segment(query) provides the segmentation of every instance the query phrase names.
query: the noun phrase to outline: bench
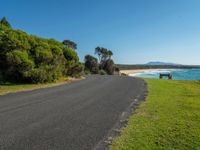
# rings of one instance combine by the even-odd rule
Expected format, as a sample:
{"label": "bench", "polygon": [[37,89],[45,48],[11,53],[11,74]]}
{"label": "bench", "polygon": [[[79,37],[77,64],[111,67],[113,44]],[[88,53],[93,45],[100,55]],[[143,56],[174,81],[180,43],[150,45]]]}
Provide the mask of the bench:
{"label": "bench", "polygon": [[172,79],[172,74],[168,73],[162,73],[164,74],[160,74],[160,79],[162,79],[164,77],[168,77],[168,79]]}

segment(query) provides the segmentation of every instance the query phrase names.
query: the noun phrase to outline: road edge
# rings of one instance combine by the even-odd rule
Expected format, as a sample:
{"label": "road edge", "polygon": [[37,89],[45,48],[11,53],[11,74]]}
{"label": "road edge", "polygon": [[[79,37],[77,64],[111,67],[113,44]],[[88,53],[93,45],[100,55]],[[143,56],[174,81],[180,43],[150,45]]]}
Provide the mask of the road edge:
{"label": "road edge", "polygon": [[[46,89],[55,87],[60,86],[67,84],[69,84],[82,80],[86,79],[84,78],[86,77],[82,77],[80,78],[71,78],[65,81],[56,83],[57,82],[53,83],[55,82],[44,84],[38,84],[38,87],[36,87],[24,89],[13,91],[12,90],[7,92],[4,92],[0,93],[0,96],[11,95],[11,94],[22,93],[27,92],[34,91],[42,89]],[[36,83],[35,85],[37,85]]]}
{"label": "road edge", "polygon": [[127,126],[128,121],[130,116],[134,115],[135,111],[141,103],[145,101],[147,96],[148,96],[148,87],[147,83],[144,79],[138,78],[136,78],[142,80],[144,84],[143,85],[143,94],[139,95],[134,99],[133,100],[129,107],[125,109],[125,110],[119,117],[119,119],[115,124],[110,130],[106,136],[94,147],[94,150],[108,150],[110,145],[111,145],[113,140],[121,134],[121,129],[122,129]]}

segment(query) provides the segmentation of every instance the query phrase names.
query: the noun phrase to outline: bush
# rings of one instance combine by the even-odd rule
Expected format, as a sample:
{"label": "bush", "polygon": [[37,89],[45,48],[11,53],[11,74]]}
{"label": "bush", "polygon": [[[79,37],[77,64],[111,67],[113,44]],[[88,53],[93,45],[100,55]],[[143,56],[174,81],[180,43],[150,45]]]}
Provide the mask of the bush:
{"label": "bush", "polygon": [[102,70],[100,70],[99,73],[101,75],[107,75],[106,71]]}
{"label": "bush", "polygon": [[31,81],[29,82],[37,83],[41,83],[48,82],[50,81],[46,78],[48,77],[46,70],[38,68],[36,69],[34,69],[27,73],[27,79]]}
{"label": "bush", "polygon": [[6,54],[7,68],[7,69],[4,75],[4,78],[8,80],[15,81],[24,81],[25,79],[25,73],[33,69],[34,65],[34,62],[28,58],[28,54],[24,51],[17,50],[10,52]]}
{"label": "bush", "polygon": [[104,62],[102,69],[103,67],[103,71],[104,69],[107,73],[107,74],[111,75],[115,74],[114,73],[115,68],[114,63],[112,59],[109,59],[105,61],[105,64]]}
{"label": "bush", "polygon": [[121,76],[129,76],[127,74],[123,73],[121,73]]}
{"label": "bush", "polygon": [[84,74],[87,75],[91,75],[91,72],[88,70],[84,70]]}
{"label": "bush", "polygon": [[84,68],[82,64],[81,63],[70,62],[66,63],[67,68],[66,66],[66,72],[65,70],[66,75],[68,75],[74,77],[80,77],[83,73]]}
{"label": "bush", "polygon": [[65,47],[63,51],[64,57],[65,55],[66,60],[71,61],[73,60],[77,62],[79,61],[79,59],[76,52],[72,49],[67,47]]}
{"label": "bush", "polygon": [[60,72],[58,68],[58,70],[52,66],[45,65],[47,66],[43,66],[39,68],[34,69],[29,72],[28,72],[25,74],[27,78],[28,81],[28,78],[31,82],[36,83],[41,83],[50,82],[54,81],[58,79],[62,76],[62,72]]}
{"label": "bush", "polygon": [[36,47],[34,53],[35,51],[35,55],[34,59],[35,57],[35,61],[38,65],[39,63],[48,64],[53,58],[53,56],[51,50],[49,48],[45,48],[41,46],[37,46],[39,47]]}
{"label": "bush", "polygon": [[1,84],[4,80],[2,72],[0,70],[0,82]]}
{"label": "bush", "polygon": [[99,70],[98,62],[96,58],[90,55],[86,55],[85,58],[85,70],[87,70],[94,74],[97,74]]}
{"label": "bush", "polygon": [[62,76],[68,75],[75,76],[80,76],[83,70],[83,66],[79,63],[79,59],[77,53],[73,49],[66,47],[60,42],[53,39],[46,39],[31,35],[19,30],[15,30],[8,26],[4,18],[3,25],[1,22],[0,29],[0,72],[2,72],[1,76],[7,80],[12,81],[25,81],[37,83],[40,82],[50,82],[55,80]]}
{"label": "bush", "polygon": [[10,64],[10,66],[14,66],[15,68],[18,72],[22,72],[31,70],[34,66],[34,62],[29,59],[28,56],[27,52],[18,50],[13,51],[6,54],[7,58],[6,56],[8,64]]}

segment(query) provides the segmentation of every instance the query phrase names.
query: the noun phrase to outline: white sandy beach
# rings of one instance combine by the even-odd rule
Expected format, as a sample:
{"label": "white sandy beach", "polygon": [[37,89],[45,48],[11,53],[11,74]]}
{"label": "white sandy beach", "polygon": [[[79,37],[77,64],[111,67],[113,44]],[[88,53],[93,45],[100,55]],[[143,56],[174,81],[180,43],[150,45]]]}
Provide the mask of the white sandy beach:
{"label": "white sandy beach", "polygon": [[165,69],[161,68],[159,69],[140,69],[126,70],[120,70],[120,73],[123,73],[128,75],[131,74],[135,74],[148,72],[157,71],[163,71],[174,70],[176,69]]}

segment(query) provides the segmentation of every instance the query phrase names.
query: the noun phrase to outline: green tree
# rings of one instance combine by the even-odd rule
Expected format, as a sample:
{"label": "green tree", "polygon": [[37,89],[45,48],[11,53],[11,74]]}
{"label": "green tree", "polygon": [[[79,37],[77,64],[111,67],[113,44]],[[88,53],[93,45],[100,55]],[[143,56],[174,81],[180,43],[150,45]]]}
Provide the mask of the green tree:
{"label": "green tree", "polygon": [[102,63],[106,61],[107,59],[111,59],[112,55],[113,55],[112,51],[102,47],[96,47],[95,50],[95,54],[97,54],[99,58],[99,62]]}
{"label": "green tree", "polygon": [[6,58],[8,66],[6,73],[6,78],[9,79],[16,81],[21,80],[21,81],[25,81],[26,79],[25,74],[30,71],[34,68],[34,62],[28,58],[28,55],[26,51],[16,50],[13,51],[6,54]]}
{"label": "green tree", "polygon": [[101,52],[101,48],[100,47],[96,47],[95,50],[95,54],[97,54],[99,59],[99,62],[101,62],[102,53]]}
{"label": "green tree", "polygon": [[35,62],[37,65],[44,64],[49,64],[53,59],[52,51],[51,50],[49,46],[48,45],[44,46],[41,45],[34,48],[34,54]]}
{"label": "green tree", "polygon": [[97,74],[99,70],[98,61],[96,58],[90,55],[86,55],[85,58],[85,70],[87,70],[91,72],[92,73]]}
{"label": "green tree", "polygon": [[69,40],[65,40],[61,43],[63,43],[64,46],[65,44],[65,46],[74,50],[78,49],[77,48],[77,44],[74,42]]}
{"label": "green tree", "polygon": [[72,60],[71,62],[67,62],[66,65],[65,74],[73,77],[80,77],[82,75],[84,68],[82,64],[80,63],[74,63]]}
{"label": "green tree", "polygon": [[110,50],[108,50],[107,53],[108,58],[111,59],[112,55],[113,57],[113,52]]}
{"label": "green tree", "polygon": [[0,24],[5,26],[9,28],[11,28],[11,26],[9,22],[7,21],[6,17],[3,17],[0,22]]}
{"label": "green tree", "polygon": [[70,61],[74,60],[76,62],[80,61],[79,60],[77,53],[70,48],[67,47],[63,49],[63,53],[65,57],[66,60]]}
{"label": "green tree", "polygon": [[101,63],[102,61],[106,60],[107,56],[107,49],[102,47],[96,47],[95,50],[95,54],[97,54],[99,58],[99,62]]}
{"label": "green tree", "polygon": [[113,57],[113,53],[112,51],[107,49],[107,48],[100,47],[96,47],[95,50],[95,54],[97,54],[99,58],[100,63],[99,67],[100,69],[104,69],[108,74],[113,74],[113,71],[111,71],[115,68],[111,68],[115,66],[111,64],[113,63],[114,64],[113,60],[111,60],[112,55]]}
{"label": "green tree", "polygon": [[115,68],[114,61],[111,59],[107,59],[109,60],[106,60],[104,64],[103,69],[104,70],[108,73],[106,74],[113,75],[114,74]]}
{"label": "green tree", "polygon": [[0,28],[0,80],[4,79],[8,81],[22,81],[38,83],[39,82],[50,82],[55,80],[62,76],[80,76],[83,70],[83,64],[79,63],[79,59],[77,54],[72,48],[76,49],[76,44],[67,45],[65,46],[60,42],[53,39],[49,39],[41,38],[36,36],[30,35],[20,30],[15,30],[11,28],[5,27],[10,25],[6,21],[6,19],[2,19],[0,23],[1,23]]}

